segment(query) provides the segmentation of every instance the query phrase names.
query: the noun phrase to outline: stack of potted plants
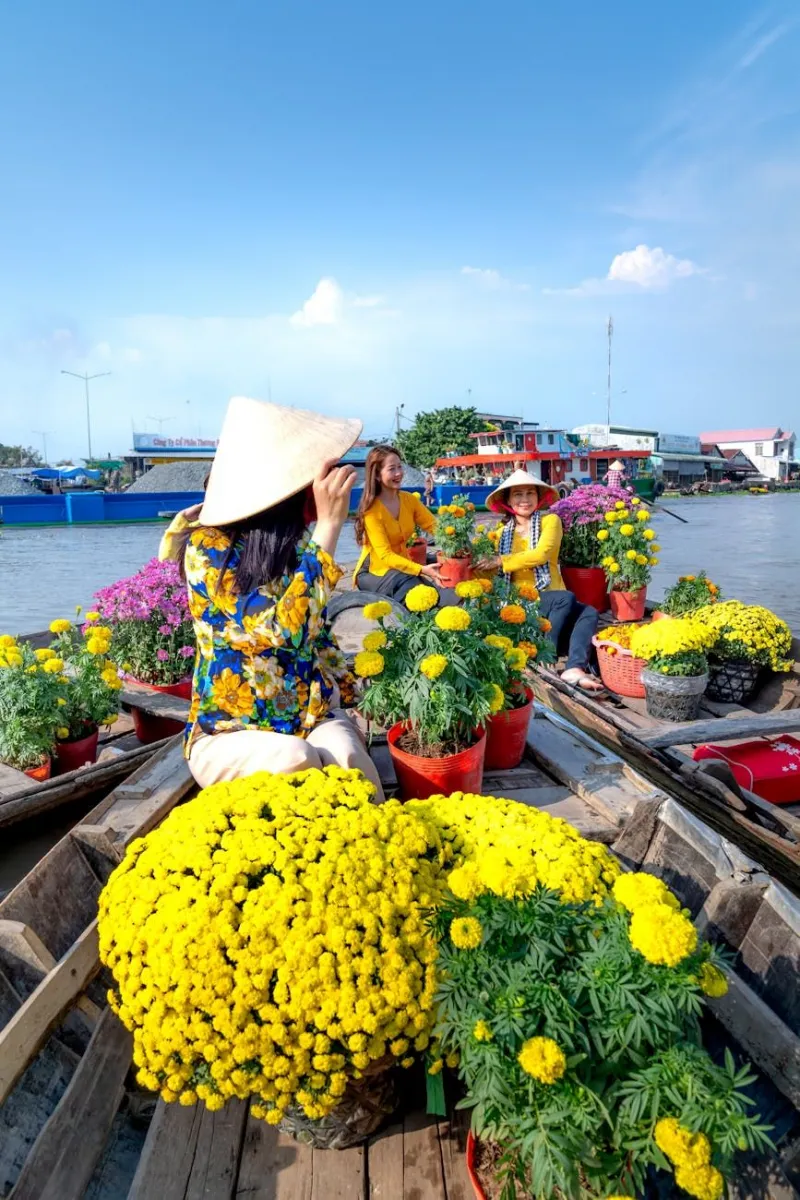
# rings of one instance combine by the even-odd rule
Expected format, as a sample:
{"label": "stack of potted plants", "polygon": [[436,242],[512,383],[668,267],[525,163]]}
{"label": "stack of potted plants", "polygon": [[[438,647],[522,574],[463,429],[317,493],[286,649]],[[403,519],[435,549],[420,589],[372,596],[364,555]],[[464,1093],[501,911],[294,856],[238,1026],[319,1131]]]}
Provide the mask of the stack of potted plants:
{"label": "stack of potted plants", "polygon": [[654,621],[666,617],[681,616],[707,606],[720,602],[722,595],[720,588],[708,578],[704,570],[695,575],[680,576],[677,582],[667,590],[658,610],[653,612]]}
{"label": "stack of potted plants", "polygon": [[62,720],[61,713],[64,703],[63,663],[56,656],[37,654],[28,643],[18,641],[10,635],[1,635],[0,640],[0,761],[40,781],[50,778],[52,757]]}
{"label": "stack of potted plants", "polygon": [[[186,588],[177,564],[153,559],[134,575],[99,591],[94,597],[100,616],[111,631],[110,656],[127,677],[161,692],[187,699],[191,697],[191,679],[196,647]],[[147,744],[180,732],[183,724],[173,720],[148,715],[134,709],[132,714],[138,738]]]}
{"label": "stack of potted plants", "polygon": [[648,713],[655,718],[671,721],[690,721],[696,718],[700,702],[708,684],[708,665],[707,652],[715,640],[713,633],[693,616],[685,616],[642,626],[632,634],[630,646],[632,655],[647,662],[641,676],[645,689]]}
{"label": "stack of potted plants", "polygon": [[446,587],[454,587],[458,583],[472,578],[474,557],[472,541],[475,529],[475,507],[465,496],[456,496],[452,504],[440,506],[438,510],[435,538],[438,549],[438,558],[441,569],[440,574],[441,583]]}
{"label": "stack of potted plants", "polygon": [[650,513],[637,496],[630,496],[627,501],[619,500],[606,512],[596,537],[603,550],[602,563],[610,589],[609,600],[612,613],[618,621],[639,621],[644,616],[647,585],[651,576],[651,568],[658,563],[657,553],[660,547],[655,540],[655,532],[649,527]]}
{"label": "stack of potted plants", "polygon": [[486,720],[487,739],[485,765],[486,770],[510,769],[519,765],[524,755],[527,731],[532,709],[533,693],[525,682],[528,669],[555,661],[557,651],[549,637],[551,623],[539,613],[539,595],[535,585],[524,583],[517,586],[504,577],[492,583],[483,579],[458,584],[456,591],[471,616],[475,633],[504,654],[506,666],[503,707]]}
{"label": "stack of potted plants", "polygon": [[470,613],[461,607],[448,606],[437,608],[438,591],[420,583],[404,598],[410,617],[396,625],[385,624],[393,609],[387,601],[370,602],[363,610],[366,619],[377,621],[378,628],[364,637],[364,649],[355,657],[354,673],[369,682],[360,706],[365,717],[387,728],[388,743],[402,794],[407,798],[463,791],[481,791],[486,746],[485,721],[504,707],[507,682],[506,653],[475,634]]}
{"label": "stack of potted plants", "polygon": [[606,576],[602,563],[604,552],[596,536],[604,522],[606,513],[616,504],[626,507],[632,498],[624,489],[599,484],[592,484],[579,487],[567,497],[553,505],[551,511],[559,516],[563,529],[560,556],[561,572],[566,586],[580,602],[594,607],[601,613],[607,611],[609,604]]}
{"label": "stack of potted plants", "polygon": [[763,668],[779,672],[789,671],[793,665],[791,629],[783,620],[766,608],[731,600],[701,608],[694,614],[695,618],[711,635],[709,650],[710,675],[708,692],[709,698],[719,701],[740,704],[751,698]]}

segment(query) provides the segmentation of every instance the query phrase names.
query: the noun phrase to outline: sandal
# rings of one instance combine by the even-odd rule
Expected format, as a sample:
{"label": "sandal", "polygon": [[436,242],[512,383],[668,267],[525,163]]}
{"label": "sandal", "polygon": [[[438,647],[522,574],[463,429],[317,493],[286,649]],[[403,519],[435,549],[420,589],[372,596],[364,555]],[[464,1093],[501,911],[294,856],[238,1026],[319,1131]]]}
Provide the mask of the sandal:
{"label": "sandal", "polygon": [[602,682],[580,668],[573,668],[564,672],[561,677],[562,681],[575,687],[579,690],[589,694],[595,694],[606,693],[606,689]]}

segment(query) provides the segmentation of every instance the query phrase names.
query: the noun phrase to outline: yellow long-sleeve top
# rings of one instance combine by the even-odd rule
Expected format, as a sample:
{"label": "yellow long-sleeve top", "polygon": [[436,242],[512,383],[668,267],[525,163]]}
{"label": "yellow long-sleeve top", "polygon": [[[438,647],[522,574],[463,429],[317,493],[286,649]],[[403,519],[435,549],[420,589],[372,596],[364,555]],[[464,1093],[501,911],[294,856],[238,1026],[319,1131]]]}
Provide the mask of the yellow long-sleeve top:
{"label": "yellow long-sleeve top", "polygon": [[187,520],[184,512],[179,512],[172,521],[170,525],[163,535],[159,546],[158,557],[160,561],[176,560],[181,548],[185,550],[188,532],[200,527],[199,522]]}
{"label": "yellow long-sleeve top", "polygon": [[408,544],[418,527],[428,534],[433,531],[436,523],[432,514],[412,493],[400,492],[399,516],[395,519],[378,497],[364,516],[365,541],[354,575],[355,580],[368,558],[367,570],[379,577],[386,575],[389,570],[396,569],[408,574],[420,575],[421,566],[413,562],[408,555]]}
{"label": "yellow long-sleeve top", "polygon": [[566,590],[559,568],[558,559],[563,532],[561,520],[556,514],[549,513],[541,517],[540,535],[535,548],[530,548],[526,536],[515,531],[512,543],[512,552],[502,558],[503,573],[510,574],[514,583],[530,582],[535,584],[534,568],[549,564],[550,574],[549,590]]}

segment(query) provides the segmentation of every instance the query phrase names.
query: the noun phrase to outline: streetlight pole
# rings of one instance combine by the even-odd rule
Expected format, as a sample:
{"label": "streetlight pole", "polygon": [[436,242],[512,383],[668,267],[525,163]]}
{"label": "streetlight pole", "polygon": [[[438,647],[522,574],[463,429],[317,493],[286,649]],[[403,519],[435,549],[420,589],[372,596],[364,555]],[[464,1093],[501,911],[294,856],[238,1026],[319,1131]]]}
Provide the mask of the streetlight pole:
{"label": "streetlight pole", "polygon": [[47,433],[50,431],[31,431],[37,436],[42,437],[43,445],[44,465],[48,466],[47,445]]}
{"label": "streetlight pole", "polygon": [[612,341],[614,330],[613,317],[609,315],[607,327],[608,345],[608,363],[607,386],[607,445],[611,446],[611,411],[612,389]]}
{"label": "streetlight pole", "polygon": [[91,375],[85,373],[81,374],[62,369],[61,374],[68,375],[84,381],[85,389],[86,416],[87,424],[88,462],[92,460],[91,423],[89,394],[89,382],[95,379],[102,377],[109,376],[112,372],[104,372]]}

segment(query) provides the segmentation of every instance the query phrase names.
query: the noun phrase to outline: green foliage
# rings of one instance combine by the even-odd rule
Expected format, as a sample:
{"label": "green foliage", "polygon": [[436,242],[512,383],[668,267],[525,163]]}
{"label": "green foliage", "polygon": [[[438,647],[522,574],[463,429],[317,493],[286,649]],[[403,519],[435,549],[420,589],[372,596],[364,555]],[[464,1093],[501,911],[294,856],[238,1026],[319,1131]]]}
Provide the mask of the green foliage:
{"label": "green foliage", "polygon": [[[479,636],[509,639],[513,647],[524,649],[527,659],[526,666],[514,667],[514,655],[507,655],[508,675],[505,688],[506,707],[520,707],[528,701],[525,691],[525,670],[553,663],[557,656],[555,647],[549,636],[552,624],[540,614],[537,589],[531,584],[516,585],[506,576],[500,575],[493,581],[491,591],[479,597],[467,599],[464,605],[473,620],[473,627]],[[518,623],[505,620],[503,614],[510,610],[522,609],[525,619]]]}
{"label": "green foliage", "polygon": [[722,598],[722,594],[718,586],[708,579],[705,570],[696,575],[680,576],[677,583],[667,590],[660,606],[661,610],[671,616],[681,616],[711,604],[719,602]]}
{"label": "green foliage", "polygon": [[34,467],[42,465],[43,461],[39,452],[32,448],[19,445],[12,446],[0,443],[0,469],[5,468]]}
{"label": "green foliage", "polygon": [[62,709],[58,702],[64,692],[64,686],[57,675],[44,670],[28,642],[0,648],[0,761],[20,770],[34,768],[53,753],[56,739],[56,730],[60,726]]}
{"label": "green foliage", "polygon": [[399,449],[407,462],[416,468],[428,468],[433,466],[437,459],[449,453],[466,454],[475,450],[475,444],[470,435],[484,430],[485,425],[477,416],[475,409],[454,406],[419,414],[410,428],[401,432],[397,440]]}
{"label": "green foliage", "polygon": [[60,740],[78,740],[90,734],[101,725],[114,723],[119,710],[118,692],[122,686],[116,669],[106,656],[107,650],[93,650],[97,642],[91,637],[92,626],[88,626],[84,635],[78,627],[72,626],[54,639],[53,646],[64,662],[69,684],[63,692],[66,703],[60,710],[60,724],[68,730],[68,737]]}
{"label": "green foliage", "polygon": [[[693,1132],[703,1131],[710,1139],[714,1164],[725,1172],[737,1147],[762,1151],[770,1145],[766,1127],[747,1111],[752,1103],[744,1092],[754,1078],[728,1057],[723,1067],[716,1066],[702,1047],[698,1020],[704,1003],[697,973],[715,953],[705,944],[673,968],[651,964],[630,944],[627,913],[610,898],[600,904],[563,902],[555,892],[540,888],[527,898],[507,899],[487,893],[468,903],[453,898],[431,918],[440,948],[439,1035],[444,1053],[458,1051],[475,1134],[500,1146],[504,1153],[500,1168],[504,1199],[513,1200],[517,1183],[536,1197],[562,1196],[567,1200],[618,1193],[641,1194],[648,1165],[669,1166],[652,1137],[657,1120],[673,1116]],[[535,1036],[553,1039],[567,1059],[563,1076],[543,1083],[523,1070],[518,1057],[524,1043]],[[448,934],[452,920],[475,916],[483,928],[482,944],[475,950],[457,950]]]}
{"label": "green foliage", "polygon": [[465,558],[473,556],[473,537],[475,530],[475,505],[465,496],[455,496],[451,504],[439,506],[434,540],[444,556],[450,558]]}

